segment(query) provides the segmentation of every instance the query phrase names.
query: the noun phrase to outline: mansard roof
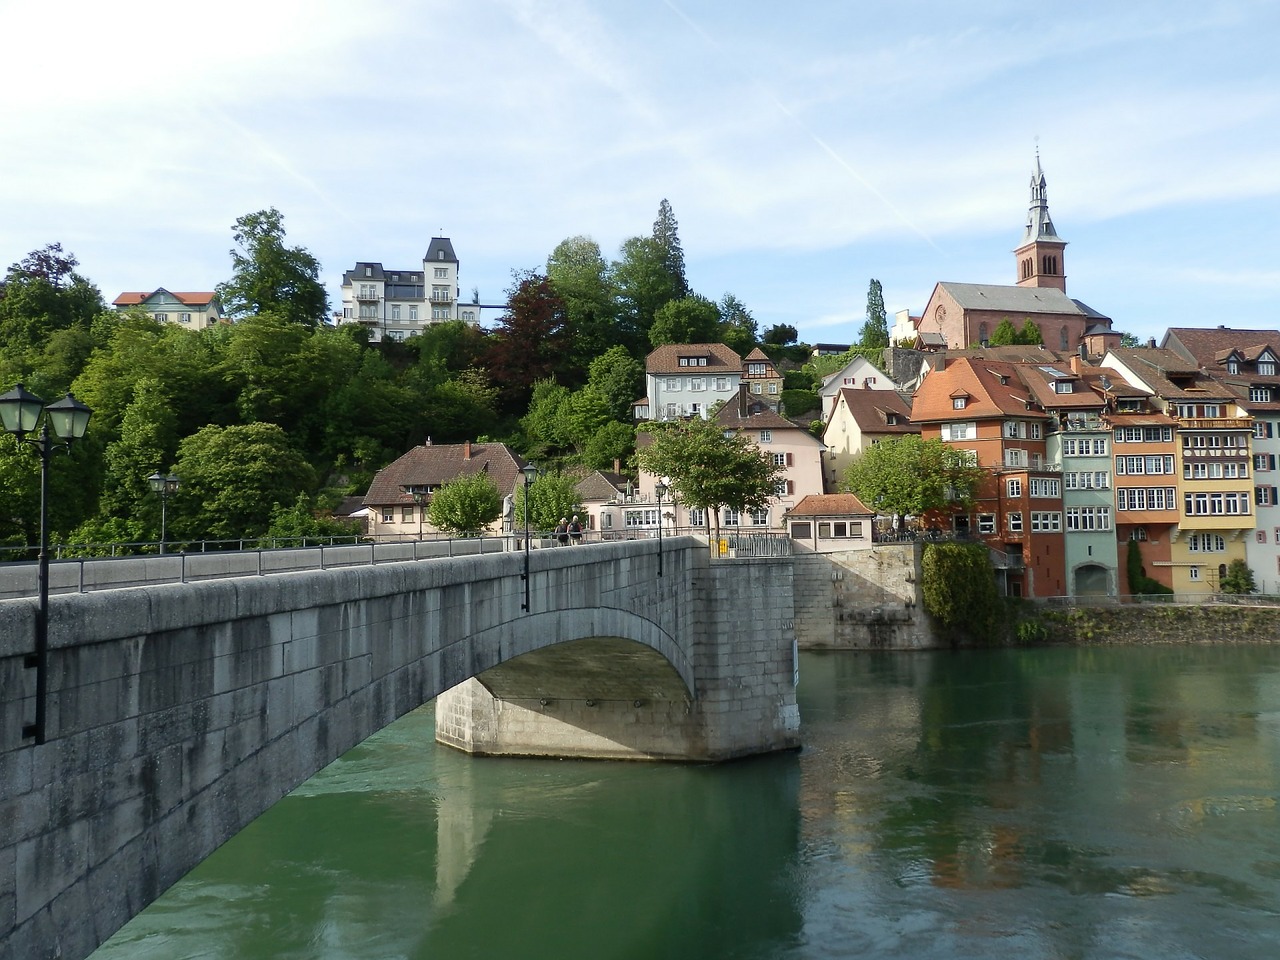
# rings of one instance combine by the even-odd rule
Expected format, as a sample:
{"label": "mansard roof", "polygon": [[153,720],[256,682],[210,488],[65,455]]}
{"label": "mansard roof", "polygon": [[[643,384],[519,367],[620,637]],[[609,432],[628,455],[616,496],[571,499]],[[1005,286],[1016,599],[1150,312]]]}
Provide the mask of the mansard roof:
{"label": "mansard roof", "polygon": [[427,252],[424,257],[424,261],[458,263],[457,259],[449,238],[438,238],[431,239]]}

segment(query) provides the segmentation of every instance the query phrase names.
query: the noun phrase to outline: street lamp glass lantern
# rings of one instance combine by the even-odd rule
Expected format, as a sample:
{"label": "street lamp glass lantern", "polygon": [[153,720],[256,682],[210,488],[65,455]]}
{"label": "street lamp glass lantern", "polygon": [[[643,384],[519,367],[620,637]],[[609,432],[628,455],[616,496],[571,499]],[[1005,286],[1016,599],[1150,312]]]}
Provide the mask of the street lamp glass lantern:
{"label": "street lamp glass lantern", "polygon": [[26,390],[23,384],[19,383],[14,389],[0,396],[0,422],[6,432],[20,435],[34,431],[40,415],[45,406],[43,400]]}
{"label": "street lamp glass lantern", "polygon": [[164,485],[166,495],[174,493],[179,489],[181,481],[179,477],[175,474],[171,474],[165,478]]}
{"label": "street lamp glass lantern", "polygon": [[163,493],[165,489],[166,477],[158,471],[146,478],[151,490],[158,494]]}
{"label": "street lamp glass lantern", "polygon": [[84,437],[92,413],[91,409],[76,399],[70,392],[64,398],[44,407],[53,433],[60,439],[67,441],[80,439]]}
{"label": "street lamp glass lantern", "polygon": [[658,501],[661,502],[668,492],[668,487],[660,481],[655,487],[655,493]]}
{"label": "street lamp glass lantern", "polygon": [[535,464],[531,463],[527,463],[522,469],[522,471],[526,485],[533,483],[537,476],[537,468]]}

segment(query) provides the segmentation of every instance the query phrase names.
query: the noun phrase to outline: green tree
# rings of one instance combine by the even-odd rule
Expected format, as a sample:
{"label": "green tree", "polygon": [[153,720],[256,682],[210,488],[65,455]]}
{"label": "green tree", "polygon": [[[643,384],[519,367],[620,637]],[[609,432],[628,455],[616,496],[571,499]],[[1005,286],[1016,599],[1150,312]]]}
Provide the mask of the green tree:
{"label": "green tree", "polygon": [[694,294],[664,304],[657,312],[649,332],[650,343],[656,347],[666,344],[718,342],[721,329],[720,312],[716,304],[704,297]]}
{"label": "green tree", "polygon": [[1253,572],[1245,560],[1237,558],[1232,560],[1228,565],[1226,575],[1220,579],[1220,590],[1224,593],[1242,595],[1256,592],[1257,588]]}
{"label": "green tree", "polygon": [[1128,545],[1126,564],[1127,578],[1130,592],[1135,595],[1172,595],[1174,591],[1158,581],[1148,576],[1143,565],[1140,547],[1138,540],[1130,539]]}
{"label": "green tree", "polygon": [[798,337],[798,331],[793,325],[785,324],[775,324],[767,329],[762,338],[763,343],[772,345],[783,346],[795,343]]}
{"label": "green tree", "polygon": [[871,350],[883,349],[889,345],[889,334],[881,282],[872,278],[868,291],[866,320],[859,333],[859,346]]}
{"label": "green tree", "polygon": [[586,466],[599,470],[612,470],[615,461],[626,462],[635,450],[635,427],[631,424],[618,421],[609,421],[603,425],[590,436],[582,450],[581,458]]}
{"label": "green tree", "polygon": [[502,498],[490,477],[483,472],[457,477],[438,488],[431,496],[428,508],[428,518],[431,524],[438,529],[459,536],[476,536],[501,516]]}
{"label": "green tree", "polygon": [[691,293],[686,278],[684,256],[678,233],[678,225],[668,200],[664,198],[660,203],[659,211],[652,230],[653,239],[659,243],[663,250],[663,265],[671,280],[674,296],[678,299],[686,297]]}
{"label": "green tree", "polygon": [[273,207],[238,218],[233,228],[233,238],[238,248],[230,251],[233,264],[233,279],[217,286],[217,292],[228,315],[234,318],[270,311],[291,322],[311,327],[321,324],[327,318],[329,303],[324,286],[319,279],[319,262],[303,247],[286,247],[282,213]]}
{"label": "green tree", "polygon": [[602,399],[607,417],[628,424],[632,419],[632,409],[634,402],[642,396],[644,385],[644,366],[623,347],[616,345],[590,362],[587,388],[597,394]]}
{"label": "green tree", "polygon": [[924,607],[952,636],[954,642],[966,640],[993,644],[999,640],[996,630],[999,612],[999,601],[988,548],[979,543],[926,544],[922,557],[922,573],[921,590]]}
{"label": "green tree", "polygon": [[566,371],[579,378],[582,371],[574,370],[568,348],[571,342],[565,307],[546,276],[529,271],[515,274],[515,284],[508,292],[507,308],[490,341],[486,364],[494,383],[499,386],[504,412],[513,413],[527,406],[535,383]]}
{"label": "green tree", "polygon": [[[572,475],[556,472],[540,474],[529,487],[529,525],[531,530],[545,532],[553,530],[561,518],[568,518],[582,512],[581,499],[576,489],[577,481]],[[517,486],[514,498],[513,521],[516,528],[523,529],[525,516],[525,503],[524,488],[522,484]]]}
{"label": "green tree", "polygon": [[1040,327],[1031,318],[1026,318],[1023,325],[1018,334],[1017,343],[1025,345],[1039,345],[1043,343]]}
{"label": "green tree", "polygon": [[277,504],[273,511],[263,541],[265,547],[311,546],[339,542],[351,542],[358,538],[357,524],[351,521],[336,520],[328,511],[322,510],[316,500],[306,494],[299,494],[292,506],[286,507]]}
{"label": "green tree", "polygon": [[585,366],[591,359],[622,342],[623,332],[618,325],[618,303],[609,276],[609,269],[597,243],[588,237],[576,236],[560,241],[547,260],[547,276],[557,294],[564,303],[569,326],[573,332],[573,350],[576,363],[579,367]]}
{"label": "green tree", "polygon": [[759,338],[758,325],[750,311],[734,294],[727,292],[720,301],[719,306],[721,325],[720,341],[727,345],[741,356],[746,356],[756,345]]}
{"label": "green tree", "polygon": [[181,539],[256,539],[265,532],[277,505],[295,503],[299,494],[313,491],[317,481],[313,470],[282,428],[274,424],[257,423],[224,427],[211,425],[180,441],[175,471],[182,479],[182,486],[170,501],[175,507],[174,533]]}
{"label": "green tree", "polygon": [[785,469],[774,465],[748,437],[736,431],[727,437],[722,427],[712,420],[693,418],[686,421],[649,422],[639,427],[649,435],[650,443],[639,448],[637,457],[642,468],[650,474],[669,479],[673,497],[689,507],[701,508],[713,513],[714,530],[718,540],[720,511],[727,507],[741,511],[766,508],[773,497]]}
{"label": "green tree", "polygon": [[[52,342],[60,332],[75,330],[85,333],[90,331],[93,318],[106,309],[101,295],[95,286],[76,272],[77,260],[55,243],[36,251],[9,267],[0,283],[0,370],[6,382],[22,380],[28,388],[42,396],[54,396],[64,392],[78,370],[77,357],[81,363],[87,354],[80,338],[61,339],[56,347]],[[73,349],[72,357],[63,357],[64,347]]]}
{"label": "green tree", "polygon": [[136,382],[133,397],[122,419],[119,438],[109,443],[105,450],[106,476],[99,509],[103,517],[143,515],[148,540],[159,534],[160,506],[146,479],[156,471],[168,474],[177,447],[176,420],[171,400],[160,380],[148,377]]}
{"label": "green tree", "polygon": [[855,494],[864,504],[882,514],[903,517],[970,503],[984,474],[981,468],[971,465],[965,452],[949,446],[939,439],[923,440],[919,435],[905,435],[901,437],[883,441],[864,450],[851,463],[842,482],[842,489]]}
{"label": "green tree", "polygon": [[1004,346],[1016,344],[1020,342],[1018,329],[1007,316],[997,325],[988,338],[988,345],[993,346]]}
{"label": "green tree", "polygon": [[620,334],[625,344],[635,353],[639,354],[646,350],[650,343],[648,336],[657,311],[668,302],[679,298],[681,292],[666,269],[666,249],[656,240],[650,237],[634,237],[623,241],[620,259],[612,264],[609,277],[617,295]]}

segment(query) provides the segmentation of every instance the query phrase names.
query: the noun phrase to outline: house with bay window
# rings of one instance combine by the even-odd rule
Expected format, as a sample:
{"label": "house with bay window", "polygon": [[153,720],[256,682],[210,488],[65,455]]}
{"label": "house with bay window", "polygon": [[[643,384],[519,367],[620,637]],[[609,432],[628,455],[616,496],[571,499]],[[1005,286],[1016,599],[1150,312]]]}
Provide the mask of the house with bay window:
{"label": "house with bay window", "polygon": [[1230,389],[1253,421],[1252,456],[1255,527],[1246,544],[1246,557],[1260,592],[1280,593],[1280,470],[1277,461],[1280,456],[1280,330],[1260,329],[1248,330],[1219,326],[1214,328],[1169,328],[1162,342],[1163,346],[1198,364],[1200,368]]}
{"label": "house with bay window", "polygon": [[[1000,588],[1009,595],[1034,597],[1059,596],[1066,593],[1062,482],[1060,466],[1049,462],[1046,439],[1051,416],[1038,402],[1019,375],[1017,364],[963,357],[949,360],[926,376],[913,398],[912,417],[925,440],[936,438],[969,454],[971,460],[987,472],[972,508],[956,508],[948,518],[957,534],[976,536],[988,545]],[[1110,514],[1077,514],[1077,522],[1110,525]]]}
{"label": "house with bay window", "polygon": [[1174,420],[1174,469],[1180,513],[1177,527],[1170,533],[1169,584],[1177,593],[1214,592],[1233,559],[1247,560],[1246,546],[1255,533],[1253,459],[1254,420],[1245,408],[1245,401],[1223,383],[1203,372],[1198,363],[1166,348],[1119,348],[1109,351],[1103,364],[1120,372],[1129,383],[1148,393],[1154,406]]}

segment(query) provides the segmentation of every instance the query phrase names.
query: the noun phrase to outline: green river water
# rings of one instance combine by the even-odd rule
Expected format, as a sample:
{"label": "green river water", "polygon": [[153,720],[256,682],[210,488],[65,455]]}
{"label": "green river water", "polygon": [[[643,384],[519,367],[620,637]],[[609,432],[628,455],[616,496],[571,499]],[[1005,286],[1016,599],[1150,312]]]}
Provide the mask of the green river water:
{"label": "green river water", "polygon": [[432,707],[410,715],[348,753],[251,824],[94,954],[94,960],[315,960],[759,958],[892,957],[929,958],[1280,958],[1280,646],[1207,645],[1190,647],[1070,648],[905,654],[805,654],[800,662],[803,751],[715,766],[467,758],[434,744]]}

